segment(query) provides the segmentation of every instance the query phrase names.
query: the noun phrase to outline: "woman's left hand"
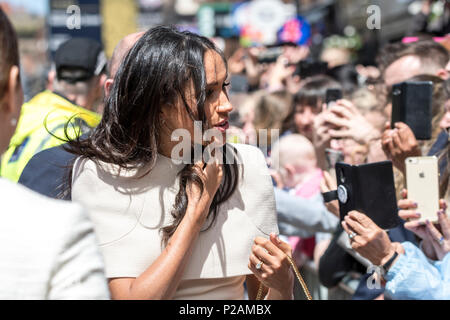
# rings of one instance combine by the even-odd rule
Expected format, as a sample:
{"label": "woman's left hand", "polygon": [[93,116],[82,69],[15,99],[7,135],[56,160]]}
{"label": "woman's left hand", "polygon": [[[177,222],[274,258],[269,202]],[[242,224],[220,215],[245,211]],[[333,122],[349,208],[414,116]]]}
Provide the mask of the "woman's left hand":
{"label": "woman's left hand", "polygon": [[352,248],[375,265],[379,266],[385,264],[392,256],[396,250],[397,245],[391,242],[386,232],[380,228],[367,216],[357,211],[350,211],[347,215],[342,223],[344,230],[352,237],[350,240]]}
{"label": "woman's left hand", "polygon": [[292,257],[292,250],[290,245],[278,239],[278,238],[275,234],[271,234],[269,239],[267,239],[260,237],[255,238],[250,258],[248,267],[258,279],[262,283],[269,288],[268,299],[288,300],[292,299],[294,282],[294,275],[288,259],[286,255]]}

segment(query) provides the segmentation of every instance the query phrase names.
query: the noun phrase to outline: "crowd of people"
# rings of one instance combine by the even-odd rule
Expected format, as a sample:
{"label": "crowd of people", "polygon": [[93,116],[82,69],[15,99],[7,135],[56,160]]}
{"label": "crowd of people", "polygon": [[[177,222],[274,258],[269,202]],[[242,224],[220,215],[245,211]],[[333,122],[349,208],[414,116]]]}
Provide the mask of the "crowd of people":
{"label": "crowd of people", "polygon": [[[314,299],[339,299],[338,287],[351,287],[346,299],[450,299],[450,222],[446,210],[449,198],[450,52],[439,39],[422,35],[413,40],[388,43],[378,52],[376,65],[355,65],[345,49],[324,47],[318,56],[307,47],[284,42],[275,48],[257,47],[222,50],[210,39],[165,25],[127,36],[118,43],[110,60],[106,59],[101,45],[90,39],[74,38],[58,47],[48,74],[47,89],[24,104],[16,32],[0,7],[0,187],[3,207],[0,226],[1,272],[0,299],[248,299],[285,300],[305,298],[295,280],[298,266]],[[335,162],[360,165],[384,161],[392,163],[398,210],[397,227],[386,230],[377,225],[366,212],[351,211],[343,217],[338,200],[324,201],[325,194],[337,189]],[[393,85],[407,81],[432,82],[431,139],[419,141],[410,127],[401,121],[391,125]],[[434,220],[422,220],[415,201],[407,196],[405,159],[430,155],[439,158],[439,209]],[[338,93],[331,101],[330,92]]]}

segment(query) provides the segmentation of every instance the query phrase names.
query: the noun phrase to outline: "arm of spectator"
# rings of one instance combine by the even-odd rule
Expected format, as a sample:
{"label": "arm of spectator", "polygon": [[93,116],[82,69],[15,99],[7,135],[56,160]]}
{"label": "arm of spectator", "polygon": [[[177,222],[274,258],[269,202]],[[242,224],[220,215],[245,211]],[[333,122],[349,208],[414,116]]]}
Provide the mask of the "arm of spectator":
{"label": "arm of spectator", "polygon": [[247,54],[245,55],[243,60],[244,62],[245,70],[248,82],[253,87],[257,87],[259,86],[260,78],[261,73],[258,64],[257,57],[261,49],[257,48],[251,48],[247,50]]}
{"label": "arm of spectator", "polygon": [[341,280],[351,271],[353,270],[355,263],[355,259],[343,248],[339,245],[337,240],[343,231],[341,226],[338,224],[337,229],[325,251],[319,259],[318,270],[318,274],[320,282],[322,285],[328,288],[332,288],[338,285]]}
{"label": "arm of spectator", "polygon": [[419,248],[408,242],[401,243],[405,253],[400,256],[392,266],[384,277],[387,282],[385,289],[387,294],[395,299],[421,299],[446,300],[450,299],[450,279],[448,275],[450,272],[450,255],[447,255],[442,262],[431,263]]}
{"label": "arm of spectator", "polygon": [[[445,211],[447,207],[445,201],[441,200],[440,205],[441,209],[438,214],[438,221],[440,223],[436,226],[427,221],[425,225],[416,221],[408,221],[404,227],[414,232],[423,239],[422,251],[408,242],[402,244],[405,250],[405,254],[401,256],[389,271],[385,277],[387,281],[386,290],[392,297],[400,299],[450,299],[450,279],[447,274],[450,274],[450,242],[450,220]],[[399,214],[404,219],[415,219],[417,214],[411,209],[416,207],[411,201],[404,199],[399,205],[402,209]],[[430,256],[425,250],[428,243],[428,250],[434,250],[433,254],[440,260],[436,262],[429,260]],[[404,190],[402,196],[406,197],[406,190]]]}
{"label": "arm of spectator", "polygon": [[277,60],[272,70],[268,80],[268,86],[267,91],[272,92],[282,90],[285,88],[285,79],[290,76],[295,72],[295,66],[290,66],[288,58],[281,54],[277,59]]}
{"label": "arm of spectator", "polygon": [[318,232],[324,232],[333,233],[338,223],[338,218],[336,217],[327,210],[320,195],[311,199],[305,199],[294,196],[280,189],[275,188],[275,194],[276,206],[280,230],[280,234],[291,236],[309,237]]}
{"label": "arm of spectator", "polygon": [[324,110],[319,114],[315,117],[313,127],[314,125],[313,136],[313,143],[317,157],[317,163],[318,167],[325,171],[327,168],[327,164],[325,156],[325,150],[330,147],[331,137],[329,133],[329,127],[326,123],[326,117],[329,112],[326,108],[326,104],[323,104],[322,110]]}
{"label": "arm of spectator", "polygon": [[71,212],[65,212],[68,218],[66,228],[61,228],[61,232],[65,232],[65,238],[59,254],[56,260],[51,281],[48,299],[54,300],[103,299],[109,299],[110,297],[107,282],[104,271],[104,263],[95,236],[93,226],[85,212],[78,206],[73,206],[78,209]]}
{"label": "arm of spectator", "polygon": [[313,258],[315,266],[318,270],[319,266],[320,260],[324,253],[325,253],[331,242],[332,236],[332,234],[326,233],[316,233],[315,238],[316,245],[315,245],[314,249]]}
{"label": "arm of spectator", "polygon": [[387,157],[392,161],[394,166],[396,167],[405,175],[406,168],[405,165],[405,159],[409,157],[415,157],[422,156],[422,154],[414,134],[410,128],[405,124],[400,122],[395,124],[395,128],[391,130],[389,122],[385,124],[385,130],[382,136],[382,147]]}
{"label": "arm of spectator", "polygon": [[[450,255],[445,254],[442,262],[433,263],[429,261],[420,249],[408,242],[401,243],[392,243],[384,230],[380,229],[372,220],[363,214],[352,210],[345,219],[342,225],[348,234],[356,233],[352,240],[352,248],[372,262],[375,265],[380,266],[385,264],[397,251],[398,255],[393,261],[388,271],[383,277],[387,281],[386,290],[393,298],[402,299],[450,299],[450,294],[449,286],[450,280],[446,273],[450,270]],[[441,214],[439,218],[442,226],[447,230],[444,236],[429,227],[428,231],[436,233],[432,236],[436,243],[439,243],[438,237],[445,238],[441,246],[443,251],[446,247],[450,238],[450,224],[447,219]]]}

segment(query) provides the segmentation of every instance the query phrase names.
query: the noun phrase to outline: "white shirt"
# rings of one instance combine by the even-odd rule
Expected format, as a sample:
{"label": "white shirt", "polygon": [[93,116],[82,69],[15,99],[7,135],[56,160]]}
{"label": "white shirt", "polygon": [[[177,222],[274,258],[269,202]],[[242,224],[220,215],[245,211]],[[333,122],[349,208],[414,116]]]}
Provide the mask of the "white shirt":
{"label": "white shirt", "polygon": [[[141,171],[123,170],[119,174],[116,166],[102,163],[98,165],[90,160],[77,161],[74,168],[72,199],[81,203],[88,208],[98,236],[106,265],[106,274],[107,278],[128,277],[139,277],[158,257],[162,252],[160,228],[169,224],[173,219],[170,214],[179,187],[177,173],[183,168],[184,164],[174,164],[171,159],[158,155],[155,166],[148,175],[141,177],[146,168]],[[242,283],[245,275],[250,274],[248,263],[254,238],[258,236],[268,238],[271,232],[278,233],[277,220],[272,182],[262,152],[253,146],[235,144],[241,162],[239,169],[241,173],[237,189],[229,200],[221,204],[215,223],[207,230],[200,233],[182,277],[182,280],[174,299],[243,299]],[[207,221],[204,226],[209,226],[211,221]]]}
{"label": "white shirt", "polygon": [[86,212],[81,206],[66,202],[50,199],[33,192],[20,185],[14,184],[4,179],[0,179],[0,299],[109,299],[109,293],[106,279],[104,273],[104,264],[97,243],[93,227]]}

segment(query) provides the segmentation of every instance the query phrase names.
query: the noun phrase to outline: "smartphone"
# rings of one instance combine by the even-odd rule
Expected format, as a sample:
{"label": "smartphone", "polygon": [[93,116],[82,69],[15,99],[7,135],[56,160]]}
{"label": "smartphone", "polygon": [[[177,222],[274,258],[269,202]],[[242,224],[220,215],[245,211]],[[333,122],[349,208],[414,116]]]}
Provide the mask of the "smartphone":
{"label": "smartphone", "polygon": [[335,102],[338,100],[342,99],[343,95],[342,90],[340,89],[334,88],[330,88],[326,90],[326,102],[327,106],[329,106],[331,102]]}
{"label": "smartphone", "polygon": [[434,155],[429,157],[410,157],[405,160],[406,168],[406,182],[408,194],[408,198],[419,204],[415,212],[421,213],[420,221],[429,220],[433,222],[437,221],[437,213],[439,209],[439,186],[438,159]]}
{"label": "smartphone", "polygon": [[392,93],[392,108],[391,127],[394,128],[396,122],[402,122],[408,125],[413,132],[417,140],[427,140],[431,139],[432,125],[432,101],[433,83],[430,81],[408,81],[393,85]]}
{"label": "smartphone", "polygon": [[340,217],[342,221],[349,211],[356,210],[370,217],[381,229],[391,229],[397,227],[399,222],[393,172],[392,161],[381,161],[383,162],[370,163],[359,165],[351,165],[339,162],[336,165],[336,176],[338,185],[337,194],[339,202]]}

